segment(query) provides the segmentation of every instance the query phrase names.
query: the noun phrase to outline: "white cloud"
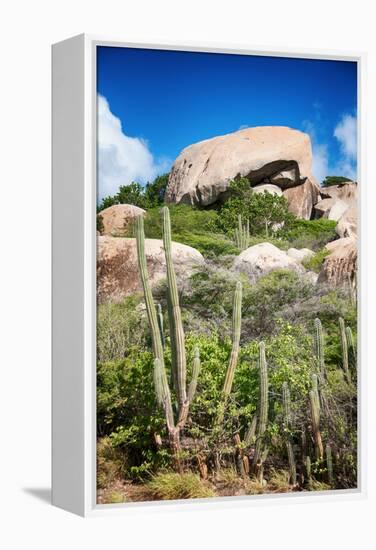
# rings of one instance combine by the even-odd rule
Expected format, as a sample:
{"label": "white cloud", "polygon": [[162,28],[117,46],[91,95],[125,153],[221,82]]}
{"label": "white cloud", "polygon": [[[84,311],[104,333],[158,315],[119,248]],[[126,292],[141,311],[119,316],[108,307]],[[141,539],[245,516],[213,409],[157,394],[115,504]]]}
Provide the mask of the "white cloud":
{"label": "white cloud", "polygon": [[[326,176],[331,175],[343,176],[351,179],[356,180],[357,176],[356,166],[357,162],[357,135],[356,137],[357,124],[356,117],[349,114],[344,114],[333,131],[333,136],[338,140],[340,147],[340,155],[336,163],[330,162],[328,146],[324,143],[320,142],[317,137],[316,125],[310,121],[304,121],[302,127],[310,136],[312,145],[313,161],[313,173],[317,180],[320,184]],[[317,125],[319,126],[319,120]]]}
{"label": "white cloud", "polygon": [[328,148],[326,144],[320,143],[318,142],[316,132],[315,125],[311,121],[303,121],[303,128],[309,135],[311,139],[312,151],[312,156],[313,160],[312,167],[313,174],[318,182],[322,182],[325,177],[329,174],[329,161]]}
{"label": "white cloud", "polygon": [[130,137],[124,134],[120,119],[111,112],[109,104],[106,98],[99,94],[98,99],[98,193],[98,201],[106,196],[116,194],[120,185],[127,185],[136,180],[142,183],[153,180],[157,175],[167,170],[169,164],[167,160],[156,162],[145,140],[135,137]]}
{"label": "white cloud", "polygon": [[355,117],[349,114],[345,114],[334,130],[334,135],[340,143],[342,153],[344,157],[352,161],[356,160],[357,152],[357,121]]}

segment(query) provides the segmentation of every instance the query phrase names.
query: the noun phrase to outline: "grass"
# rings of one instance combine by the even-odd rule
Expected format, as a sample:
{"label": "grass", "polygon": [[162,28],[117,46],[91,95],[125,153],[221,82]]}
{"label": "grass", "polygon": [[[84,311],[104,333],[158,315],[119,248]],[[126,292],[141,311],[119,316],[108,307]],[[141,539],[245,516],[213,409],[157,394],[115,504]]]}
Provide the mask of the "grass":
{"label": "grass", "polygon": [[147,489],[155,500],[174,500],[198,498],[207,498],[216,496],[214,492],[198,475],[191,473],[180,474],[172,472],[165,472],[155,475],[147,485]]}
{"label": "grass", "polygon": [[281,230],[281,236],[290,242],[289,246],[297,248],[309,248],[312,250],[317,251],[321,249],[329,242],[336,239],[337,235],[335,229],[337,222],[323,218],[311,220],[296,219],[290,223],[288,229]]}

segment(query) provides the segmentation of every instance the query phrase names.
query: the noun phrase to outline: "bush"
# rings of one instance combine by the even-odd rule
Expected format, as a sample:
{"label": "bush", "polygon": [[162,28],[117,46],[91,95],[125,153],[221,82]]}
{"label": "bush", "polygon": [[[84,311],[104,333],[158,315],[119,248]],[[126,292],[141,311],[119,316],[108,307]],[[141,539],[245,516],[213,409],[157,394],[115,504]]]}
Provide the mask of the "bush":
{"label": "bush", "polygon": [[289,224],[294,218],[288,209],[288,203],[286,198],[282,196],[277,196],[270,193],[254,193],[247,178],[240,178],[230,182],[229,190],[230,196],[226,202],[220,208],[219,215],[217,219],[217,225],[219,229],[231,236],[238,225],[238,216],[241,215],[243,223],[249,220],[250,234],[253,236],[262,235],[266,237],[276,232],[275,226],[282,224]]}
{"label": "bush", "polygon": [[303,266],[308,270],[313,271],[317,273],[319,273],[321,269],[321,267],[325,259],[330,253],[327,249],[324,248],[316,252],[315,255],[310,257],[303,260]]}
{"label": "bush", "polygon": [[347,182],[351,182],[352,180],[346,177],[342,176],[326,176],[322,183],[322,187],[326,187],[343,184]]}
{"label": "bush", "polygon": [[173,500],[199,498],[207,498],[216,496],[214,492],[207,483],[203,482],[198,476],[192,473],[179,474],[177,473],[168,472],[158,474],[148,483],[147,487],[155,500]]}
{"label": "bush", "polygon": [[321,219],[309,220],[296,219],[291,221],[287,227],[281,229],[278,235],[289,241],[291,247],[300,248],[309,248],[315,251],[322,249],[327,243],[338,238],[335,230],[337,222],[323,218],[319,218]]}

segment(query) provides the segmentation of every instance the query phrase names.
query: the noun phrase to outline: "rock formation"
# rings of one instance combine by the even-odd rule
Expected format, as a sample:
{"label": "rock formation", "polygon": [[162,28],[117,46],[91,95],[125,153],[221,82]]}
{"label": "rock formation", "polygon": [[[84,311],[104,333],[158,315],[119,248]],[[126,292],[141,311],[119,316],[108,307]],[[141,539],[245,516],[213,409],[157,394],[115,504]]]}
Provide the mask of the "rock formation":
{"label": "rock formation", "polygon": [[307,178],[303,184],[284,190],[283,194],[286,198],[289,204],[289,211],[299,218],[308,220],[311,218],[314,205],[320,200],[320,187],[314,182]]}
{"label": "rock formation", "polygon": [[357,264],[357,239],[350,237],[345,237],[327,244],[326,249],[331,253],[325,258],[320,271],[318,281],[320,283],[326,283],[332,287],[344,286],[345,284],[355,286],[356,282]]}
{"label": "rock formation", "polygon": [[236,271],[246,274],[252,282],[256,282],[258,278],[276,269],[291,269],[299,273],[304,273],[304,269],[301,264],[291,257],[285,252],[279,249],[271,243],[265,242],[250,247],[242,252],[235,260],[233,266]]}
{"label": "rock formation", "polygon": [[262,184],[272,184],[283,190],[303,184],[307,177],[314,185],[315,181],[311,171],[312,157],[310,138],[307,134],[287,127],[255,127],[242,130],[196,143],[185,148],[175,161],[170,174],[166,195],[166,203],[186,203],[207,206],[225,198],[230,181],[238,176],[247,177],[253,187]]}
{"label": "rock formation", "polygon": [[294,248],[290,248],[287,252],[287,255],[299,262],[301,262],[306,259],[308,259],[314,256],[315,254],[313,251],[307,248],[299,249]]}
{"label": "rock formation", "polygon": [[107,208],[98,213],[97,216],[101,216],[102,220],[103,228],[101,232],[102,235],[124,236],[129,228],[129,224],[138,216],[145,213],[144,210],[136,206],[128,204],[117,204]]}
{"label": "rock formation", "polygon": [[[119,303],[126,297],[142,290],[138,267],[136,242],[135,238],[128,238],[101,236],[98,239],[97,262],[97,296],[100,303],[110,301]],[[173,262],[178,279],[183,279],[189,277],[197,266],[204,265],[204,259],[200,252],[193,248],[173,241],[172,246]],[[145,239],[145,248],[150,280],[153,286],[166,277],[166,266],[162,240],[156,239]]]}

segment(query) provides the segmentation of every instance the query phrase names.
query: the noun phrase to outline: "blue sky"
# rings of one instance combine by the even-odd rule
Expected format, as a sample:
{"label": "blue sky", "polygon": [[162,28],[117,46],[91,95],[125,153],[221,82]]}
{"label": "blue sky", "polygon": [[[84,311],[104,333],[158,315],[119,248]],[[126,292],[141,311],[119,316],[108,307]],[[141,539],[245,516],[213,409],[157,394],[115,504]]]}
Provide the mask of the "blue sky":
{"label": "blue sky", "polygon": [[235,131],[245,126],[280,125],[293,127],[307,132],[311,135],[314,157],[313,170],[319,182],[327,175],[343,175],[356,178],[356,135],[357,67],[352,62],[184,52],[108,47],[99,47],[97,60],[98,120],[98,184],[99,198],[116,192],[119,185],[135,180],[144,183],[159,174],[168,171],[173,161],[184,147],[201,140]]}

